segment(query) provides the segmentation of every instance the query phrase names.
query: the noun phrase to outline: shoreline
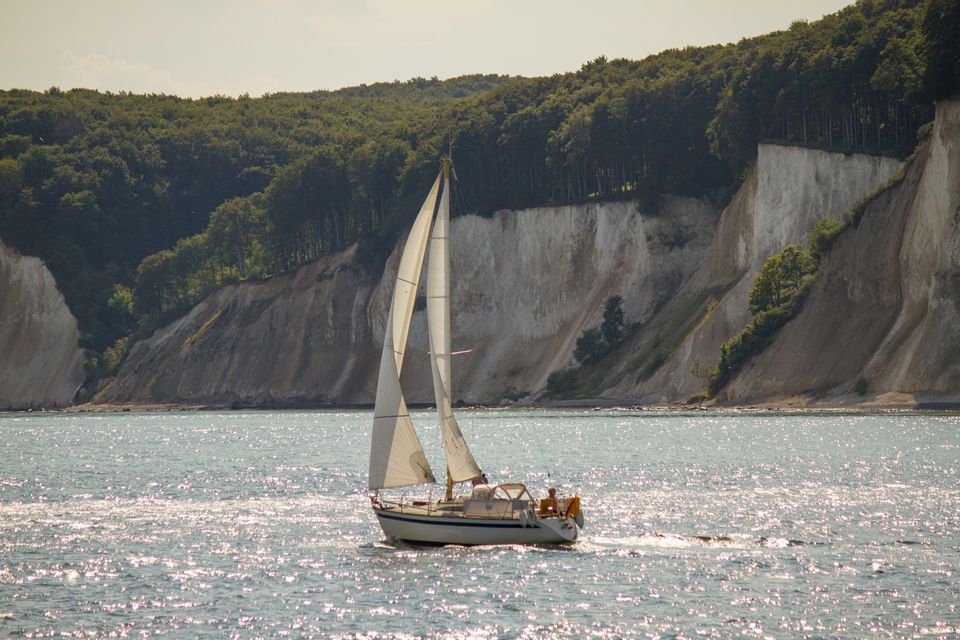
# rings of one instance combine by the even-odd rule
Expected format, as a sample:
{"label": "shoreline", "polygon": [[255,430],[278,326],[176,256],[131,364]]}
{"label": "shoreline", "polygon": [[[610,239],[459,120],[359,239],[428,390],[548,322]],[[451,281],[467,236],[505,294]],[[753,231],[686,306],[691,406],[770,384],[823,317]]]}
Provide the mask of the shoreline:
{"label": "shoreline", "polygon": [[[502,403],[458,403],[456,409],[500,411],[512,410],[599,411],[618,411],[644,413],[794,414],[845,414],[896,413],[960,413],[960,399],[954,396],[917,398],[906,394],[879,394],[866,400],[849,396],[820,400],[802,397],[778,398],[764,401],[741,403],[720,402],[716,403],[662,402],[648,403],[624,400],[592,399]],[[296,402],[287,403],[275,402],[265,404],[179,403],[85,403],[63,407],[48,407],[13,409],[1,409],[0,413],[88,413],[228,411],[372,411],[373,403],[344,404]],[[409,403],[409,409],[425,410],[434,408],[433,403]]]}

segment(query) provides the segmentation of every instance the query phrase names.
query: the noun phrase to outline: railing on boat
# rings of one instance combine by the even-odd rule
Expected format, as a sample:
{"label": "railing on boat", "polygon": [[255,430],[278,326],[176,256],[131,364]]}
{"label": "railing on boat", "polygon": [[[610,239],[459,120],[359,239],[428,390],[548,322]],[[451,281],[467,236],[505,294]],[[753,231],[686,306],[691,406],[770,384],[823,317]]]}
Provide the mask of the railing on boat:
{"label": "railing on boat", "polygon": [[[426,511],[426,515],[435,517],[443,515],[451,517],[465,517],[462,508],[458,511],[443,507],[439,505],[450,505],[450,502],[429,500],[425,501],[414,500],[405,502],[403,496],[396,500],[388,500],[371,494],[370,499],[375,509],[397,511],[402,514],[419,513]],[[510,503],[509,518],[518,519],[521,511],[532,509],[541,517],[559,516],[567,511],[572,498],[559,498],[558,503],[558,512],[544,512],[536,500],[529,500],[524,507],[516,504],[522,501],[502,499],[503,503]],[[495,515],[472,514],[468,517],[483,519],[503,519],[506,514]],[[464,501],[461,497],[460,504]],[[499,498],[496,502],[502,502]]]}

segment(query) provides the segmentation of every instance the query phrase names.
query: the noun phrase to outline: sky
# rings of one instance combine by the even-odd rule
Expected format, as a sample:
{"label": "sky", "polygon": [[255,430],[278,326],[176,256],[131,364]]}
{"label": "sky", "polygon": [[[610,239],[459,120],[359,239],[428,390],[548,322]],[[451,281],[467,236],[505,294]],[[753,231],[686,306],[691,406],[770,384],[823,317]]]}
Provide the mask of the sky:
{"label": "sky", "polygon": [[474,73],[538,76],[573,71],[599,56],[636,59],[670,48],[730,42],[788,27],[796,19],[813,20],[851,4],[852,0],[517,0],[427,1],[417,0],[0,0],[0,89],[89,88],[115,92],[162,93],[193,97],[318,90],[421,77],[443,79]]}

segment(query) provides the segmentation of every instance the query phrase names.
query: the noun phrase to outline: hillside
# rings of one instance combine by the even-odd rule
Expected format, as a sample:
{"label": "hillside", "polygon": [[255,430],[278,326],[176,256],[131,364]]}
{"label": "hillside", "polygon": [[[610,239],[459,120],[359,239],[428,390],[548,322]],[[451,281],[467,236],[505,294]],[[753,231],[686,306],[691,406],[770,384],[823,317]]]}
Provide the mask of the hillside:
{"label": "hillside", "polygon": [[[748,293],[763,262],[790,244],[802,244],[819,219],[844,217],[857,201],[881,186],[896,173],[901,163],[893,158],[841,154],[791,147],[760,145],[756,161],[742,187],[721,218],[703,267],[628,346],[637,356],[615,368],[600,382],[604,397],[632,398],[646,402],[683,401],[704,391],[705,381],[701,372],[716,366],[721,346],[749,322]],[[639,372],[656,360],[664,361],[648,379],[639,379]],[[708,311],[708,299],[715,301]]]}
{"label": "hillside", "polygon": [[[452,223],[454,343],[475,350],[457,362],[457,396],[467,402],[499,402],[505,399],[542,400],[548,375],[570,364],[576,336],[597,322],[606,297],[621,294],[632,335],[622,347],[599,363],[600,377],[589,368],[582,373],[588,389],[599,390],[606,402],[681,402],[704,389],[694,365],[715,366],[720,344],[747,323],[746,290],[763,261],[789,243],[801,241],[820,218],[843,215],[859,200],[886,184],[901,167],[894,159],[763,145],[745,183],[721,215],[706,199],[670,198],[659,211],[636,211],[631,203],[498,212],[492,219],[464,215]],[[135,346],[116,380],[98,399],[108,402],[232,404],[369,403],[373,398],[379,345],[397,254],[395,250],[381,279],[364,276],[354,249],[300,268],[297,274],[229,288],[203,302],[185,318]],[[811,335],[800,337],[789,356],[776,355],[779,341],[725,391],[720,399],[755,402],[778,397],[785,390],[818,388],[817,377],[855,360],[851,350],[887,325],[873,322],[874,311],[859,302],[837,316],[835,298],[821,306],[816,289],[802,315],[784,329],[784,341],[805,321],[825,326],[820,339],[841,341],[825,349],[810,349]],[[926,200],[922,193],[953,194],[934,198],[941,210],[955,210],[960,193],[951,178],[958,164],[947,152],[959,103],[941,108],[932,142],[921,150],[898,189],[910,192],[897,198]],[[874,218],[873,203],[852,235],[864,234],[876,261],[863,267],[874,279],[867,292],[896,292],[901,283],[875,263],[885,259],[873,226],[892,232],[905,225]],[[429,403],[431,392],[424,354],[427,350],[423,312],[417,312],[411,333],[411,355],[405,368],[408,398]],[[938,346],[939,361],[927,358],[926,387],[932,393],[941,378],[949,380],[953,359]],[[957,236],[951,229],[924,245],[931,256],[949,257]],[[847,252],[843,240],[834,247],[817,287],[833,281],[831,265]],[[934,272],[957,273],[952,264],[935,262]],[[652,348],[664,354],[655,365],[648,364]],[[887,359],[874,339],[872,357]],[[836,322],[850,327],[850,335],[837,330]],[[941,159],[933,166],[925,158],[931,154]],[[808,363],[801,352],[819,359]],[[941,328],[953,326],[946,315]],[[746,384],[758,391],[743,393]]]}
{"label": "hillside", "polygon": [[916,127],[932,118],[932,99],[950,85],[956,46],[950,30],[950,4],[940,0],[864,0],[813,23],[795,22],[789,29],[725,45],[666,51],[638,61],[596,59],[575,72],[534,79],[481,76],[377,84],[327,92],[194,100],[158,95],[103,94],[91,91],[0,91],[0,238],[24,254],[40,257],[48,265],[78,321],[94,375],[110,375],[130,336],[145,337],[227,283],[274,276],[360,241],[365,266],[377,273],[405,227],[424,183],[434,171],[440,153],[453,147],[461,183],[457,213],[490,215],[493,211],[632,199],[652,210],[664,194],[725,199],[733,192],[762,140],[840,151],[906,155],[914,147]]}
{"label": "hillside", "polygon": [[[194,100],[162,95],[112,94],[80,89],[65,91],[53,88],[43,93],[15,89],[0,92],[0,239],[24,254],[40,257],[47,264],[80,324],[83,345],[98,354],[131,331],[137,321],[155,310],[134,307],[126,291],[136,287],[139,267],[146,257],[169,250],[208,227],[212,217],[222,222],[223,241],[237,241],[237,217],[215,212],[219,207],[257,197],[287,168],[324,149],[341,157],[354,175],[396,174],[410,150],[409,139],[402,134],[424,121],[436,120],[452,103],[504,83],[508,78],[497,76],[467,76],[446,81],[418,79],[326,92],[269,95],[259,99],[215,97]],[[258,264],[251,257],[248,268],[220,273],[203,294],[233,278],[260,277],[282,266]],[[180,244],[179,278],[198,268],[196,257],[185,255],[197,245],[195,240]],[[171,295],[155,320],[168,320],[189,309],[190,304]],[[366,222],[344,232],[343,243],[354,241],[374,223]],[[270,247],[266,238],[251,238],[257,256]],[[370,187],[358,200],[378,196]],[[237,254],[230,250],[226,263]]]}
{"label": "hillside", "polygon": [[[252,404],[365,401],[370,374],[360,367],[379,332],[378,301],[396,248],[442,152],[453,148],[457,176],[454,231],[486,266],[485,280],[467,262],[459,266],[470,289],[489,293],[521,271],[531,274],[537,290],[459,300],[478,350],[461,364],[469,399],[538,398],[551,373],[564,372],[564,384],[551,386],[554,397],[676,401],[698,394],[717,350],[751,318],[745,307],[753,278],[771,253],[804,239],[812,224],[827,217],[843,218],[851,205],[881,185],[916,146],[918,128],[933,117],[933,100],[952,96],[960,83],[957,4],[941,0],[862,0],[820,20],[728,45],[669,50],[639,61],[595,59],[575,72],[534,79],[481,76],[375,84],[330,92],[197,100],[84,91],[0,91],[0,236],[24,255],[37,256],[47,265],[79,325],[88,389],[106,389],[104,398]],[[570,356],[583,329],[597,325],[606,298],[622,295],[628,322],[625,341],[599,361],[579,368]],[[316,368],[318,353],[351,363],[334,374]],[[328,333],[292,329],[296,316],[314,318]],[[527,342],[500,344],[502,322]],[[258,339],[282,325],[290,337]],[[251,311],[241,302],[247,295],[259,300]],[[216,355],[201,344],[219,339]]]}
{"label": "hillside", "polygon": [[[519,397],[542,388],[550,372],[564,363],[583,324],[594,321],[595,308],[609,291],[622,291],[631,314],[649,314],[677,283],[687,279],[703,256],[717,212],[708,202],[676,197],[653,216],[638,215],[632,202],[499,213],[491,219],[465,215],[454,220],[451,228],[454,323],[454,343],[474,350],[456,364],[458,397],[471,402],[496,402],[505,396]],[[114,382],[95,401],[99,402],[234,404],[239,405],[373,403],[386,310],[400,251],[393,252],[382,278],[371,278],[359,267],[355,248],[301,267],[295,274],[278,276],[262,282],[230,286],[205,300],[188,315],[134,346]],[[403,372],[411,402],[430,402],[433,393],[425,357],[410,356]],[[423,310],[415,314],[410,337],[410,353],[424,355],[428,348]]]}

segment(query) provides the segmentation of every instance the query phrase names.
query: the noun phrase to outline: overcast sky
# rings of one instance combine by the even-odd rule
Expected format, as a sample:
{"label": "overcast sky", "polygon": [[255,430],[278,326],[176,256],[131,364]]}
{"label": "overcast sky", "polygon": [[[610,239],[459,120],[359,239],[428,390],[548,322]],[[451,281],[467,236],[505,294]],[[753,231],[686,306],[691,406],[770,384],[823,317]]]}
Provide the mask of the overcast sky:
{"label": "overcast sky", "polygon": [[575,70],[600,55],[638,59],[668,48],[728,42],[788,27],[795,18],[814,20],[852,2],[848,0],[576,0],[477,0],[456,2],[409,0],[193,0],[0,0],[0,88],[92,88],[101,90],[164,93],[195,97],[218,94],[258,96],[266,92],[327,89],[420,76],[446,78],[477,72],[537,76]]}

